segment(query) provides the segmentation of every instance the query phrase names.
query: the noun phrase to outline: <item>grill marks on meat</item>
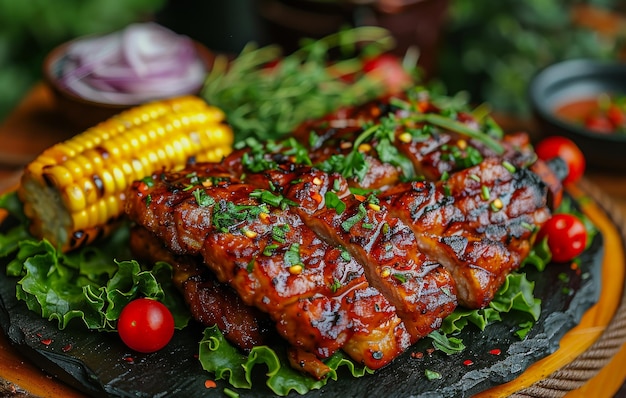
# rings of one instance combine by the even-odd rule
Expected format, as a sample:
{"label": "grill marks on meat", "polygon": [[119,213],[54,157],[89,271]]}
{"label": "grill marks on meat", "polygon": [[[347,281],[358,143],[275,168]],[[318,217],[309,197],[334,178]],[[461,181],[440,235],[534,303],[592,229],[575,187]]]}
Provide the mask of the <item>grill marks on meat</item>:
{"label": "grill marks on meat", "polygon": [[[248,236],[235,232],[210,234],[205,242],[203,256],[206,262],[212,269],[230,270],[220,276],[236,289],[244,301],[270,314],[276,322],[279,333],[293,345],[315,354],[320,358],[327,358],[349,341],[357,326],[367,334],[374,329],[391,327],[395,312],[384,297],[379,293],[367,295],[362,293],[369,288],[361,267],[350,258],[346,259],[341,250],[326,244],[294,214],[288,211],[274,209],[267,216],[251,220],[236,227],[254,232]],[[360,360],[376,368],[387,362],[408,346],[400,339],[400,347],[394,346],[392,353],[386,352],[378,359],[367,346],[360,353]],[[274,239],[275,229],[285,226],[289,229],[278,240]],[[293,272],[291,267],[301,267],[301,271]],[[368,309],[364,313],[359,309]]]}
{"label": "grill marks on meat", "polygon": [[[386,117],[396,120],[393,144],[397,149],[400,156],[405,156],[413,166],[415,174],[429,180],[438,180],[447,173],[452,173],[472,166],[487,158],[507,159],[513,166],[522,167],[532,164],[536,158],[529,137],[526,133],[515,133],[504,136],[500,142],[504,150],[503,154],[497,154],[480,140],[468,138],[460,133],[431,126],[421,122],[401,121],[407,115],[407,111],[391,104],[386,100],[379,100],[354,108],[340,110],[322,119],[303,124],[295,133],[301,142],[308,142],[309,134],[313,133],[318,137],[309,147],[311,160],[315,164],[328,160],[331,156],[339,153],[344,155],[353,149],[352,145],[363,130],[363,125],[369,123],[381,123]],[[351,181],[351,186],[374,189],[388,187],[398,182],[402,176],[402,170],[380,160],[377,150],[378,143],[375,137],[365,149],[361,149],[371,170],[366,175],[362,181]],[[481,131],[481,125],[470,113],[457,112],[456,121],[465,126],[476,131]],[[417,105],[421,112],[441,115],[442,110],[428,101]]]}
{"label": "grill marks on meat", "polygon": [[458,288],[460,304],[472,308],[482,308],[490,302],[508,273],[518,268],[531,249],[534,226],[543,224],[551,215],[546,205],[546,188],[536,175],[526,169],[520,169],[512,173],[496,159],[488,159],[478,165],[454,174],[447,181],[431,182],[417,182],[397,186],[381,195],[381,200],[388,205],[392,213],[406,222],[414,232],[419,248],[428,255],[439,260],[452,274]]}
{"label": "grill marks on meat", "polygon": [[[288,355],[292,364],[320,378],[328,371],[320,360],[341,349],[357,361],[375,370],[386,364],[420,338],[437,329],[458,304],[472,308],[482,308],[490,302],[508,274],[519,267],[531,248],[535,232],[550,216],[550,207],[558,205],[563,190],[560,181],[546,164],[536,161],[527,134],[510,135],[499,141],[504,151],[498,155],[482,141],[424,123],[399,122],[381,136],[374,135],[370,141],[361,140],[365,122],[386,123],[385,118],[403,119],[409,112],[384,101],[341,110],[326,118],[303,125],[288,142],[265,144],[260,152],[253,148],[237,150],[219,164],[190,165],[184,170],[156,176],[154,187],[137,181],[130,190],[126,204],[129,217],[159,237],[173,253],[201,257],[220,282],[228,284],[244,303],[268,314],[280,335],[292,345]],[[364,178],[344,177],[317,163],[346,160],[355,154],[355,144],[367,167]],[[482,128],[471,114],[458,113],[455,121],[477,131]],[[407,164],[425,177],[424,181],[402,182]],[[419,112],[441,114],[439,109],[427,101],[418,101]],[[394,164],[381,160],[384,146],[403,161]],[[354,195],[349,188],[379,189],[375,195]],[[302,145],[312,130],[319,137],[306,148]],[[302,159],[299,149],[307,149],[308,159]]]}
{"label": "grill marks on meat", "polygon": [[170,251],[150,232],[142,227],[136,227],[131,230],[130,246],[135,257],[153,264],[159,261],[165,261],[173,267],[173,281],[175,285],[181,292],[189,308],[194,319],[206,326],[217,325],[227,339],[241,349],[248,351],[256,346],[267,344],[274,334],[268,315],[253,307],[245,305],[232,288],[225,284],[218,282],[210,271],[203,265],[201,260],[195,257],[183,256],[177,256]]}
{"label": "grill marks on meat", "polygon": [[[391,216],[385,207],[359,199],[354,195],[345,195],[343,189],[343,179],[337,175],[331,176],[309,167],[301,167],[292,172],[279,168],[267,173],[273,185],[284,188],[284,195],[299,205],[293,208],[313,231],[332,245],[345,248],[362,266],[369,282],[392,302],[414,341],[418,340],[439,327],[444,317],[450,314],[456,306],[456,288],[449,273],[436,262],[425,256],[416,245],[414,233],[399,219]],[[332,192],[335,184],[337,188],[345,211],[339,212],[325,203],[326,193]]]}
{"label": "grill marks on meat", "polygon": [[[129,213],[135,219],[166,242],[170,249],[182,253],[199,254],[221,282],[228,283],[237,293],[245,304],[253,306],[267,313],[275,323],[279,334],[295,347],[313,353],[319,358],[326,358],[342,347],[356,360],[374,369],[383,366],[405,350],[413,341],[397,315],[395,309],[382,294],[370,286],[360,265],[340,248],[329,245],[302,222],[298,214],[279,207],[268,207],[259,202],[251,195],[257,188],[236,180],[222,181],[217,184],[186,189],[191,184],[189,176],[207,182],[217,168],[210,166],[206,168],[190,169],[155,180],[155,186],[144,192],[140,183],[134,185],[129,203]],[[196,190],[212,200],[203,206]],[[230,222],[219,224],[221,218]],[[146,204],[147,194],[152,199]]]}

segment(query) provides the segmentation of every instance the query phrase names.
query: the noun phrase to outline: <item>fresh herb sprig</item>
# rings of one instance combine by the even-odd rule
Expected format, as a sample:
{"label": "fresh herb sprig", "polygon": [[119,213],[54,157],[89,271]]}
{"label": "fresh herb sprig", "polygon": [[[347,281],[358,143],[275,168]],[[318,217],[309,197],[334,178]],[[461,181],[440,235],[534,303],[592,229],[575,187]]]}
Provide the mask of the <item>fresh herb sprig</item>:
{"label": "fresh herb sprig", "polygon": [[[382,117],[376,123],[372,122],[364,124],[363,130],[356,138],[350,151],[346,154],[336,154],[316,166],[326,172],[338,172],[346,178],[353,178],[362,181],[368,171],[368,164],[365,153],[361,150],[362,144],[372,142],[377,155],[380,160],[400,168],[405,179],[409,180],[414,178],[414,168],[410,160],[401,154],[394,143],[396,132],[400,130],[404,130],[421,135],[429,134],[433,128],[440,128],[451,131],[480,142],[497,154],[502,154],[504,150],[498,138],[502,132],[492,126],[489,119],[482,120],[486,131],[473,128],[457,120],[451,115],[421,112],[413,102],[397,98],[391,98],[391,104],[396,107],[408,111],[408,116],[397,116],[392,113]],[[475,149],[470,149],[471,158],[465,159],[457,155],[459,161],[471,165],[479,163],[482,159]],[[420,124],[425,125],[420,129],[411,127]]]}
{"label": "fresh herb sprig", "polygon": [[413,123],[425,123],[458,133],[469,138],[477,140],[499,155],[503,153],[504,149],[499,141],[495,138],[483,131],[475,129],[446,115],[434,113],[422,113],[416,112],[415,106],[411,103],[397,98],[392,98],[391,103],[395,106],[412,112],[409,118]]}
{"label": "fresh herb sprig", "polygon": [[[356,104],[377,97],[386,89],[381,81],[367,77],[362,70],[362,63],[356,53],[353,57],[335,61],[330,58],[331,49],[338,48],[345,54],[361,46],[359,54],[383,53],[394,47],[394,41],[387,29],[371,26],[342,30],[342,31],[318,40],[305,42],[295,53],[283,56],[279,47],[272,45],[259,48],[252,44],[247,45],[235,59],[230,61],[224,56],[217,56],[213,66],[206,79],[201,95],[206,101],[224,110],[230,123],[233,127],[238,139],[253,136],[261,140],[276,138],[293,131],[296,126],[306,120],[322,116],[342,106]],[[352,77],[349,81],[344,80],[346,76]]]}

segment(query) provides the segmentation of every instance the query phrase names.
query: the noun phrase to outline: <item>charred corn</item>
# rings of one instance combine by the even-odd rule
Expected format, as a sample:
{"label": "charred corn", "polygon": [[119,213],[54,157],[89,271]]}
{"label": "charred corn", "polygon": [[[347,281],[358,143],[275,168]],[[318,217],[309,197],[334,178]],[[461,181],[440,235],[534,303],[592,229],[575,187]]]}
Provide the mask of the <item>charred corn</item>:
{"label": "charred corn", "polygon": [[233,132],[224,122],[225,115],[220,109],[207,105],[200,97],[186,96],[142,105],[121,113],[97,125],[66,141],[48,148],[26,167],[18,193],[24,205],[24,211],[30,220],[31,233],[40,238],[45,238],[65,252],[92,242],[99,237],[108,234],[118,223],[123,213],[126,190],[131,183],[161,170],[183,167],[191,157],[199,161],[219,161],[232,150]]}

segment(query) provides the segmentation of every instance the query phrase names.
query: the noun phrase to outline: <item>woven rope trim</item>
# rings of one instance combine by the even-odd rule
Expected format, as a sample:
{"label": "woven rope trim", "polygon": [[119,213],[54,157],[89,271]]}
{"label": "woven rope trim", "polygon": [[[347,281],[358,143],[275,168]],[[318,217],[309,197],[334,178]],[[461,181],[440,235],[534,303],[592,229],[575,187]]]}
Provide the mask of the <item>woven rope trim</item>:
{"label": "woven rope trim", "polygon": [[[615,315],[598,340],[588,349],[567,365],[527,388],[511,395],[516,398],[543,398],[562,397],[567,393],[583,386],[590,379],[597,375],[602,368],[608,364],[626,341],[626,290],[625,290]],[[621,236],[622,246],[626,249],[626,220],[619,207],[596,186],[584,178],[580,184],[580,188],[602,208],[617,228]]]}

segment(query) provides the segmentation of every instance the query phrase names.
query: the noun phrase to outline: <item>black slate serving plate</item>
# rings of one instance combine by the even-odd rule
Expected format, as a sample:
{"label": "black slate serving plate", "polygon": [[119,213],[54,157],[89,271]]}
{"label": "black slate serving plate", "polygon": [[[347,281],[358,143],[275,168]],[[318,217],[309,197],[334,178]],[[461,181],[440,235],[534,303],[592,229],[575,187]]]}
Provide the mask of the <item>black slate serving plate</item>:
{"label": "black slate serving plate", "polygon": [[[603,238],[597,233],[590,248],[581,257],[581,273],[576,273],[567,265],[550,264],[541,274],[531,266],[524,270],[529,280],[535,281],[535,295],[542,300],[542,316],[525,340],[521,341],[513,334],[520,320],[513,314],[507,314],[503,322],[492,325],[482,332],[472,327],[466,327],[460,336],[467,347],[461,354],[447,355],[439,351],[430,352],[431,342],[422,340],[388,366],[371,375],[356,379],[341,373],[338,381],[330,381],[323,389],[311,391],[306,397],[357,397],[374,396],[397,397],[467,397],[495,386],[513,380],[533,363],[558,349],[561,337],[579,322],[585,311],[597,302],[600,293]],[[219,380],[217,389],[206,389],[204,382],[214,376],[202,369],[196,356],[203,329],[195,324],[177,332],[168,346],[159,352],[145,355],[132,352],[126,348],[115,333],[85,331],[80,323],[74,323],[64,330],[58,330],[56,324],[41,318],[14,297],[17,279],[6,276],[4,263],[0,269],[0,324],[4,332],[21,353],[49,373],[91,396],[138,397],[223,397],[227,384]],[[243,397],[272,397],[271,392],[260,379],[251,390],[235,390]],[[442,374],[442,379],[429,380],[424,376],[427,369]],[[500,350],[499,356],[493,353],[494,348]],[[463,364],[470,359],[474,364]],[[293,391],[290,396],[301,396]],[[415,353],[424,354],[420,358]]]}

